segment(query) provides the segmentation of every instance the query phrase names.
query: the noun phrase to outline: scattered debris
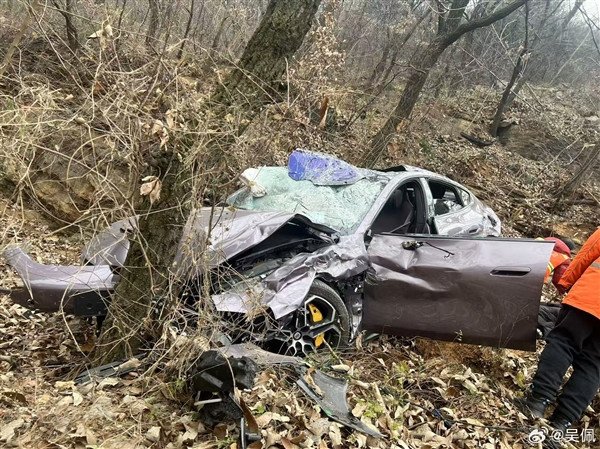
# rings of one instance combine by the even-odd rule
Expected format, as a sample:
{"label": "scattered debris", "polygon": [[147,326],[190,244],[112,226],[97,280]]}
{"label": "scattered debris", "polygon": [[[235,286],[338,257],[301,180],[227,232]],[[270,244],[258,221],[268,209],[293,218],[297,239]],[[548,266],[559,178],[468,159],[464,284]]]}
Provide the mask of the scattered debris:
{"label": "scattered debris", "polygon": [[384,437],[381,433],[367,425],[351,413],[347,403],[347,393],[348,385],[347,381],[336,378],[317,370],[312,373],[313,382],[308,382],[304,376],[300,377],[297,381],[298,385],[307,396],[317,403],[325,414],[332,419],[344,425],[357,430],[368,435],[379,438]]}

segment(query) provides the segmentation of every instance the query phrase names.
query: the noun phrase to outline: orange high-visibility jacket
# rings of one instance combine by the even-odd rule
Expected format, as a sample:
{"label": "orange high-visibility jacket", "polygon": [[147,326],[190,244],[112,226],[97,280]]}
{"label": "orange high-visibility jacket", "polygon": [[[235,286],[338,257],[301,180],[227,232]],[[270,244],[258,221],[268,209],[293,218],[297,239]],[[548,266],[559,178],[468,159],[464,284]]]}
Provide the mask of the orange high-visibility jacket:
{"label": "orange high-visibility jacket", "polygon": [[546,274],[544,280],[545,283],[549,282],[551,278],[554,283],[554,275],[557,270],[560,266],[565,264],[568,265],[570,261],[570,259],[568,255],[559,252],[554,250],[551,255],[550,259],[547,265]]}
{"label": "orange high-visibility jacket", "polygon": [[560,285],[566,289],[571,288],[563,302],[564,303],[589,313],[600,319],[600,228],[598,228],[588,239],[571,263],[569,267],[559,282]]}

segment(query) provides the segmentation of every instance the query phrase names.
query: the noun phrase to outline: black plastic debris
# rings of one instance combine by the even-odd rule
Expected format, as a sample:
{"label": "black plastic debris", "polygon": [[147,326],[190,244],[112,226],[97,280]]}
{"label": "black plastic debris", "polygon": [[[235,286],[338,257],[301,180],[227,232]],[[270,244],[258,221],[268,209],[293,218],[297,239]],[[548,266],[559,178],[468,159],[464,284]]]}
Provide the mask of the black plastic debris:
{"label": "black plastic debris", "polygon": [[254,383],[254,378],[258,369],[257,363],[245,356],[237,358],[233,357],[227,358],[220,352],[216,350],[210,350],[203,353],[192,367],[191,370],[190,383],[193,392],[220,392],[225,393],[232,392],[235,387],[242,389],[248,389],[252,387]]}

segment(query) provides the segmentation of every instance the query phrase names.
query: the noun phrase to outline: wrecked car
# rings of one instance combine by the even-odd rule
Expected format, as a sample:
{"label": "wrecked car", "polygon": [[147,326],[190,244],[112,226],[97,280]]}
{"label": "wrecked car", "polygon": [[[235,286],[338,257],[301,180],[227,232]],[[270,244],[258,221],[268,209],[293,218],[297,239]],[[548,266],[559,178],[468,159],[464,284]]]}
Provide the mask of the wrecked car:
{"label": "wrecked car", "polygon": [[[206,299],[229,324],[231,341],[257,341],[271,349],[292,355],[303,355],[320,348],[347,345],[360,330],[528,350],[534,350],[541,287],[553,244],[546,241],[500,238],[500,221],[494,212],[464,186],[436,173],[410,166],[399,166],[380,171],[357,168],[332,157],[298,150],[292,153],[287,167],[263,167],[246,170],[242,177],[245,186],[230,196],[226,205],[199,210],[188,219],[175,261],[187,280],[186,305]],[[22,278],[25,287],[9,292],[16,301],[43,311],[62,311],[82,316],[104,316],[128,251],[130,234],[136,230],[137,218],[117,222],[91,240],[82,251],[82,266],[49,266],[36,263],[17,247],[5,250],[5,257]]]}

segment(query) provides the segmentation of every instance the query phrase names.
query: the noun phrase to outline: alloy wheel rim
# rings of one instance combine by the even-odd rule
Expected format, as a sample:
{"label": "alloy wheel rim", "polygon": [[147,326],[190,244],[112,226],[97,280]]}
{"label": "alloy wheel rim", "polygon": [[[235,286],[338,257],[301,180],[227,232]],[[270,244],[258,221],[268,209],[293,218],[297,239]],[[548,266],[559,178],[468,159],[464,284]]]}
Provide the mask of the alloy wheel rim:
{"label": "alloy wheel rim", "polygon": [[[315,352],[323,344],[317,344],[320,336],[324,344],[333,347],[337,347],[341,339],[342,332],[339,321],[339,316],[334,306],[327,300],[321,296],[317,295],[309,295],[305,300],[300,308],[295,312],[291,322],[287,329],[281,329],[275,339],[282,343],[282,350],[286,355],[297,356],[305,356]],[[322,319],[318,321],[314,321],[315,314],[311,307],[315,307],[321,315]]]}

